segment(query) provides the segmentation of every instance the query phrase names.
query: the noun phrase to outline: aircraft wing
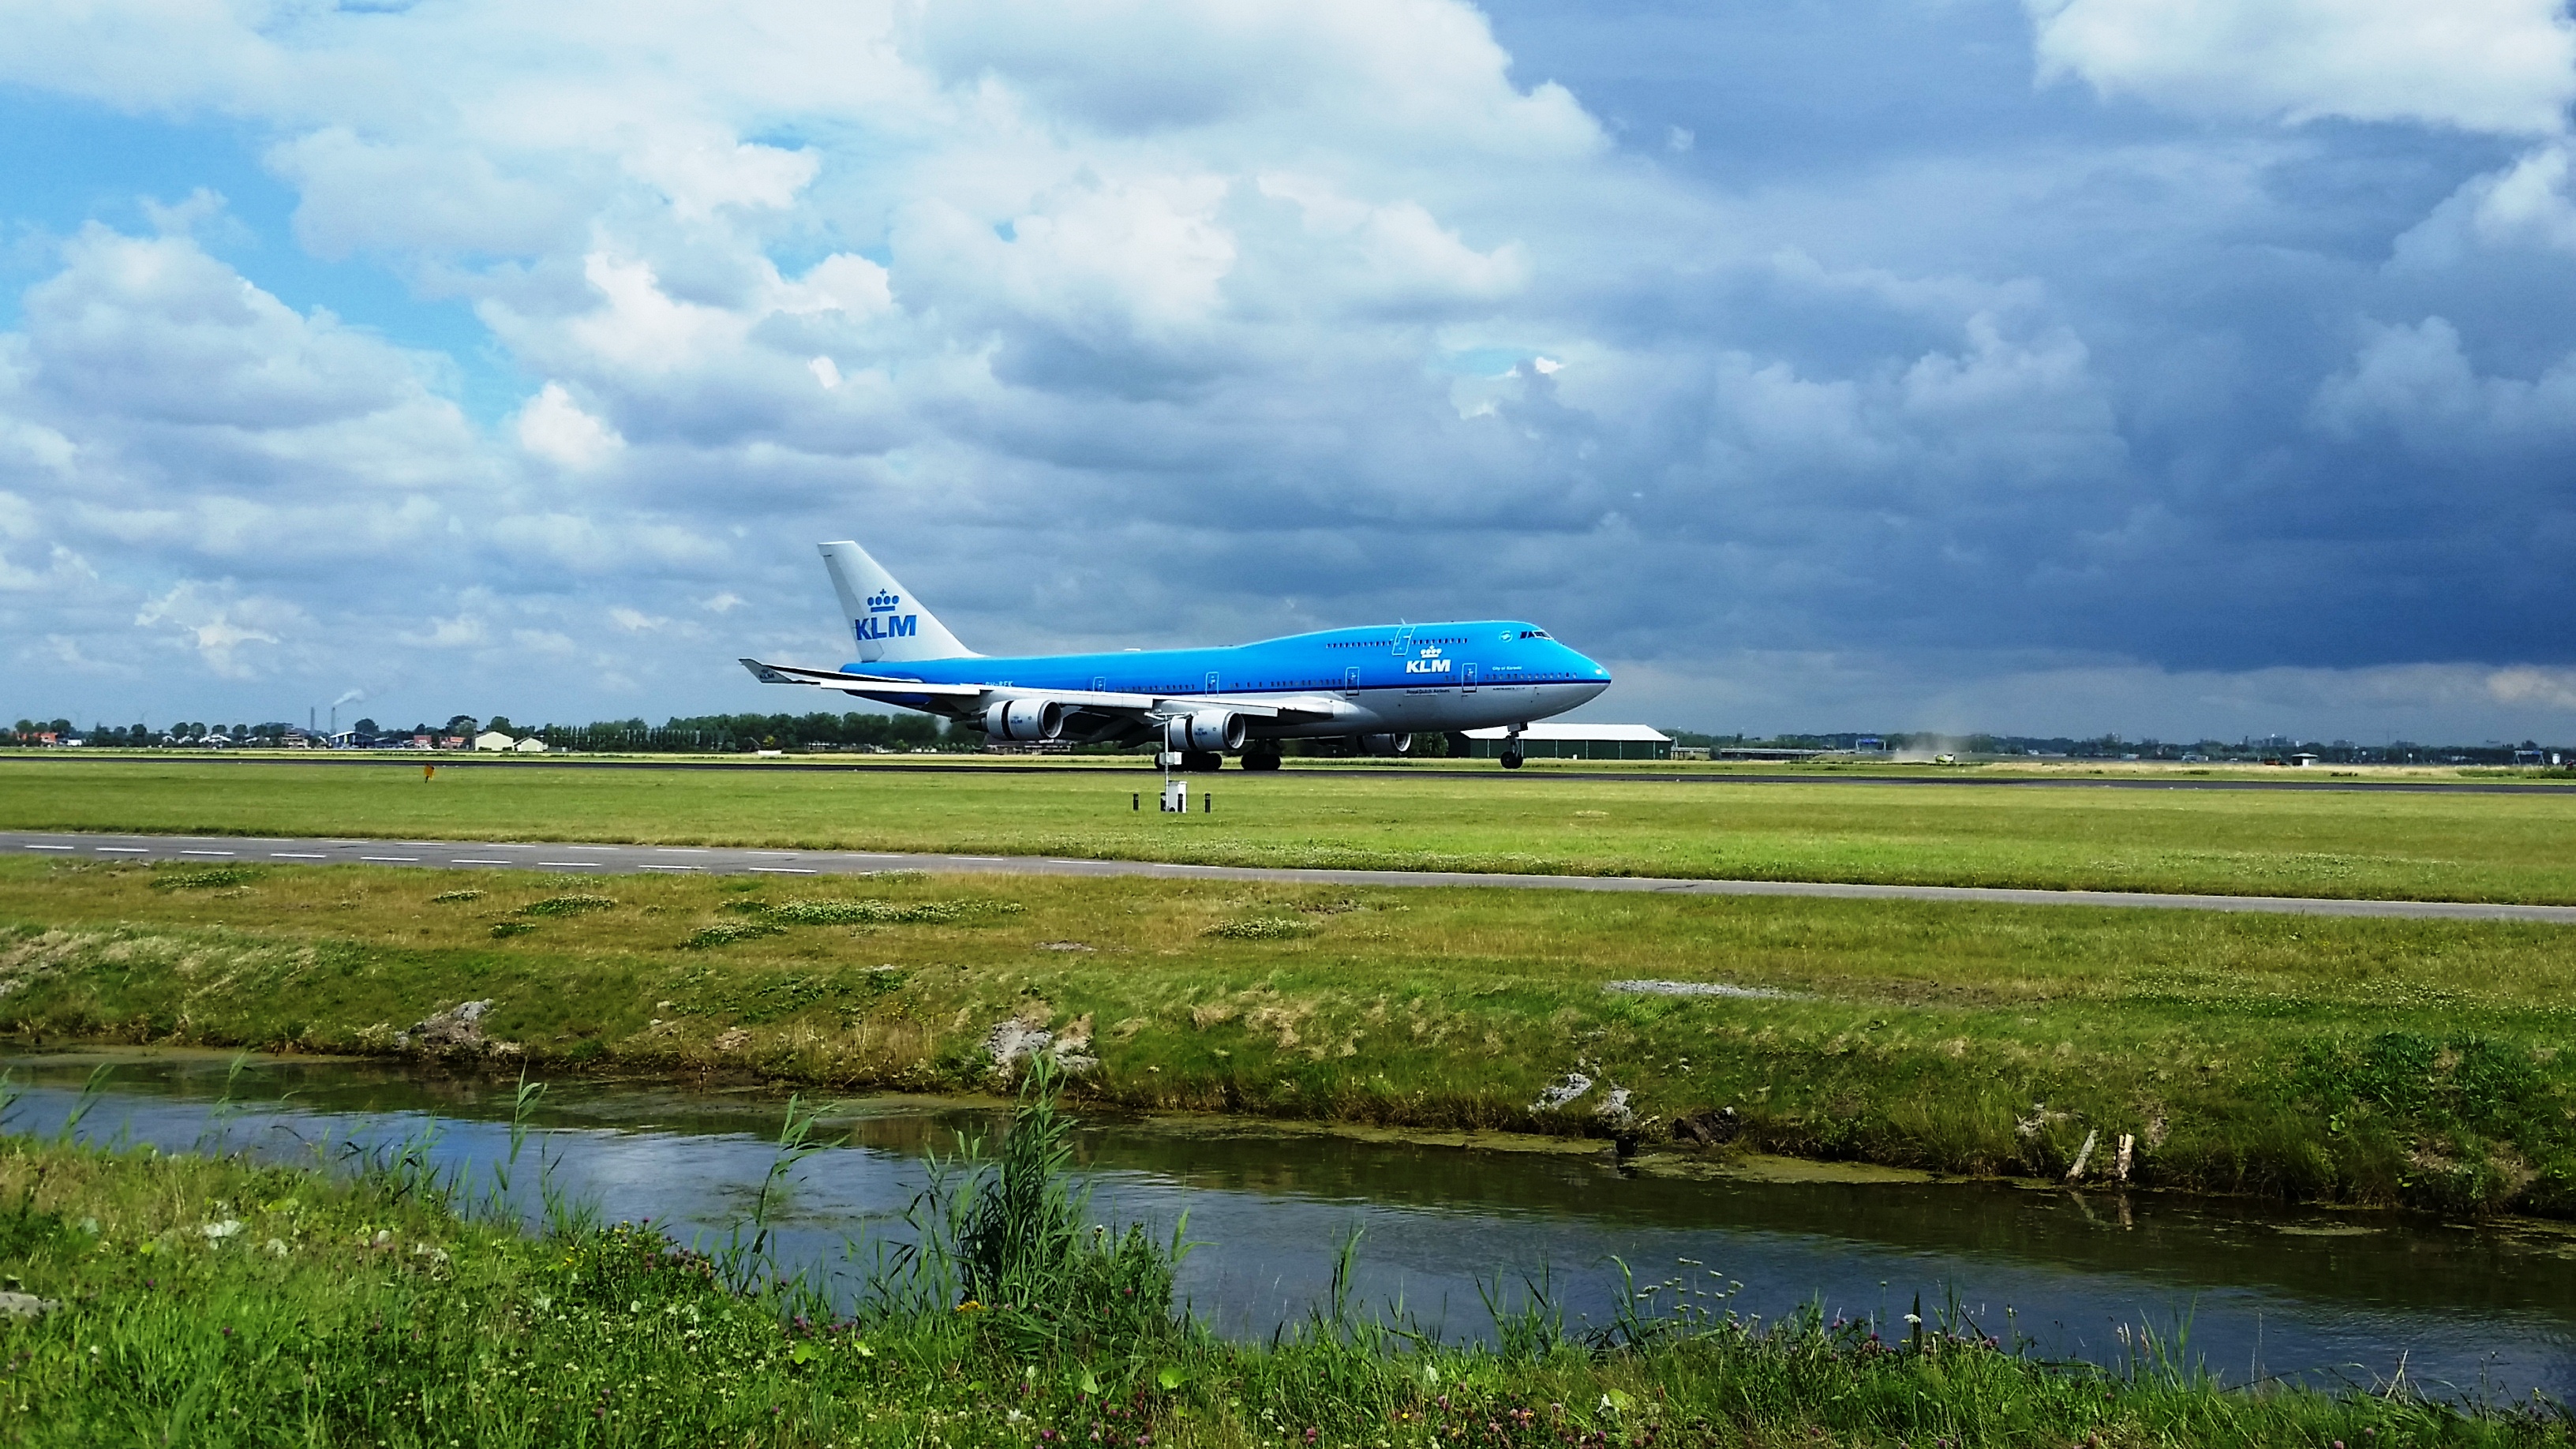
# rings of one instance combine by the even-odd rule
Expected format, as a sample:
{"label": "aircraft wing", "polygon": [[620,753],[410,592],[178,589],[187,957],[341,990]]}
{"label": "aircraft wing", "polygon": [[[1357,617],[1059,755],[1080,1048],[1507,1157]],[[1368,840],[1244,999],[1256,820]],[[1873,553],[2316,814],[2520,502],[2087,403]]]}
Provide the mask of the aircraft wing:
{"label": "aircraft wing", "polygon": [[1225,708],[1248,716],[1306,720],[1330,719],[1354,711],[1354,706],[1330,695],[1265,696],[1242,698],[1221,695],[1161,696],[1156,701],[1159,712],[1166,715],[1184,714],[1207,708]]}
{"label": "aircraft wing", "polygon": [[1314,720],[1329,719],[1352,711],[1350,704],[1328,695],[1266,696],[1241,697],[1213,694],[1169,696],[1111,691],[1026,689],[995,683],[932,683],[895,677],[770,664],[747,658],[739,660],[760,682],[802,685],[854,694],[899,694],[965,700],[992,698],[1033,698],[1055,701],[1071,709],[1143,723],[1217,707],[1254,718]]}

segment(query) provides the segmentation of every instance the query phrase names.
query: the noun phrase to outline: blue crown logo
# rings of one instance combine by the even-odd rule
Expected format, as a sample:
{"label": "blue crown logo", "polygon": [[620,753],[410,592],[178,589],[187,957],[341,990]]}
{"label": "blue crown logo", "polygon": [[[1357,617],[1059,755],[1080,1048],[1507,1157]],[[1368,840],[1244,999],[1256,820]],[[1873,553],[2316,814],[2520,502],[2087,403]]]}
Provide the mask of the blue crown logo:
{"label": "blue crown logo", "polygon": [[867,601],[869,612],[890,612],[896,609],[900,602],[900,596],[891,592],[881,592],[870,595]]}

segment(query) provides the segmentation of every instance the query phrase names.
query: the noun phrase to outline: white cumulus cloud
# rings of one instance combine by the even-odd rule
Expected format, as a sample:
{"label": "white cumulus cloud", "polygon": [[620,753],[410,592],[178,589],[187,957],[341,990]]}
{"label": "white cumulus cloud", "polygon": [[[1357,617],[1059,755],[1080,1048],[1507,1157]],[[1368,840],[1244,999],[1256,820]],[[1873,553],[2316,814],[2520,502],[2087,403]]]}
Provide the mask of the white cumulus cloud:
{"label": "white cumulus cloud", "polygon": [[582,409],[559,382],[548,382],[519,412],[514,429],[521,445],[531,453],[569,468],[584,469],[594,466],[623,447],[623,439],[599,419]]}
{"label": "white cumulus cloud", "polygon": [[2036,27],[2042,79],[2076,75],[2106,94],[2129,94],[2196,113],[2278,117],[2293,122],[2333,117],[2365,121],[2411,121],[2508,134],[2551,135],[2565,130],[2570,100],[2576,100],[2576,26],[2556,0],[2023,0]]}

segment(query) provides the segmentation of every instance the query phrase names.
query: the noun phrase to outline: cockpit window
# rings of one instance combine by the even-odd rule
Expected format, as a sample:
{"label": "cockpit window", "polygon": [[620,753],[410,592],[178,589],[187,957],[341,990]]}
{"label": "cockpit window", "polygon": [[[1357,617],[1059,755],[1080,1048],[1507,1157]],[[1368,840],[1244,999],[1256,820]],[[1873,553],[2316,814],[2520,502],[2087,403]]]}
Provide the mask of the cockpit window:
{"label": "cockpit window", "polygon": [[1524,630],[1518,635],[1522,639],[1549,639],[1552,637],[1544,630]]}

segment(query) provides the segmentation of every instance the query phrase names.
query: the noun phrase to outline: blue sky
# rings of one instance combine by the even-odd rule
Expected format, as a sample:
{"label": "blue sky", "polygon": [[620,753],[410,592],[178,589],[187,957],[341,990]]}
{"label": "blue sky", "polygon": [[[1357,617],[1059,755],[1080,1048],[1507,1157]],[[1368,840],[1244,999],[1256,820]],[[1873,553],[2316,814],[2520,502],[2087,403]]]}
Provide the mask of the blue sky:
{"label": "blue sky", "polygon": [[1721,730],[1884,729],[2576,739],[2576,208],[2569,176],[2576,33],[2557,1],[1772,0],[1768,3],[946,3],[520,7],[447,0],[401,8],[106,3],[6,7],[0,119],[0,631],[11,714],[290,719],[343,694],[379,717],[582,718],[788,707],[730,663],[745,652],[834,663],[834,620],[811,543],[858,536],[984,651],[1208,642],[1393,617],[1529,616],[1615,666],[1622,683],[1589,713]]}

